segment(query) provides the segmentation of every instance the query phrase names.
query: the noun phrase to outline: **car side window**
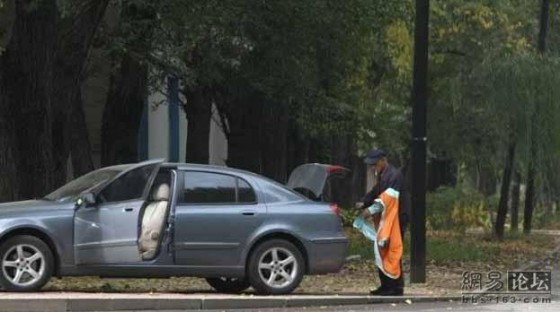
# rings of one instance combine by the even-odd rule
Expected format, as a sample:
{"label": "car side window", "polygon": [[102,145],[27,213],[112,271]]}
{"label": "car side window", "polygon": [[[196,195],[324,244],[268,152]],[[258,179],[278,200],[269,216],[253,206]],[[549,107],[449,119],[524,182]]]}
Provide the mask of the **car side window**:
{"label": "car side window", "polygon": [[185,171],[184,187],[182,199],[182,202],[188,204],[227,204],[256,203],[256,197],[253,190],[247,182],[231,175],[207,172],[191,171]]}
{"label": "car side window", "polygon": [[260,187],[261,185],[261,190],[264,196],[264,200],[268,203],[283,202],[300,201],[304,198],[301,195],[289,189],[278,183],[264,179],[263,179],[259,181]]}
{"label": "car side window", "polygon": [[154,165],[149,165],[138,168],[126,173],[114,181],[101,192],[98,197],[101,202],[117,202],[122,201],[142,198],[147,183],[154,169]]}
{"label": "car side window", "polygon": [[245,180],[238,178],[237,177],[238,187],[238,201],[241,203],[256,203],[257,201],[256,196],[254,191],[251,187]]}

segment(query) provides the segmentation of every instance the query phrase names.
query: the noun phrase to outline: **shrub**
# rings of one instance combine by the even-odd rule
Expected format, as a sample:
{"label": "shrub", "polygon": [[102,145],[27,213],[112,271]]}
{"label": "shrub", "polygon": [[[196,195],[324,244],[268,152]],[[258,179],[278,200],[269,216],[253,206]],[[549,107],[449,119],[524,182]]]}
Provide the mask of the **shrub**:
{"label": "shrub", "polygon": [[472,188],[464,187],[442,187],[433,193],[427,194],[427,225],[428,229],[437,230],[451,230],[459,232],[463,232],[470,227],[479,227],[490,228],[491,224],[487,209],[489,202],[484,196]]}

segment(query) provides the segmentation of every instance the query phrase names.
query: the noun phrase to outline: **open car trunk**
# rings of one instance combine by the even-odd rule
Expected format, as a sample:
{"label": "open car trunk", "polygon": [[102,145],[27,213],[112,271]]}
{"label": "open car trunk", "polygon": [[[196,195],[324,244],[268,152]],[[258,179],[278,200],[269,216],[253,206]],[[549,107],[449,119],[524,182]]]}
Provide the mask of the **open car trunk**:
{"label": "open car trunk", "polygon": [[336,202],[335,198],[333,198],[331,188],[333,181],[346,178],[349,174],[350,170],[342,166],[314,163],[300,165],[294,169],[290,175],[287,186],[292,189],[315,201],[332,202]]}

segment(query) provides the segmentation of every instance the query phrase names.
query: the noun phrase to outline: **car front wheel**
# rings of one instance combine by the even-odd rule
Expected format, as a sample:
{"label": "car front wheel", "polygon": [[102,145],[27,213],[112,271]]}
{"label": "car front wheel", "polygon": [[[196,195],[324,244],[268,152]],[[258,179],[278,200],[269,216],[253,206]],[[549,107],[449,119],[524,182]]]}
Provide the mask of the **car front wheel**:
{"label": "car front wheel", "polygon": [[271,294],[288,294],[298,287],[303,278],[305,270],[305,262],[298,248],[291,243],[285,240],[273,239],[258,245],[250,257],[248,269],[248,276],[251,284],[257,293],[266,295]]}
{"label": "car front wheel", "polygon": [[0,246],[0,265],[1,269],[0,276],[0,285],[4,290],[11,291],[34,291],[39,289],[45,285],[52,275],[54,264],[53,256],[51,251],[47,244],[37,237],[24,235],[26,236],[16,236],[9,239]]}

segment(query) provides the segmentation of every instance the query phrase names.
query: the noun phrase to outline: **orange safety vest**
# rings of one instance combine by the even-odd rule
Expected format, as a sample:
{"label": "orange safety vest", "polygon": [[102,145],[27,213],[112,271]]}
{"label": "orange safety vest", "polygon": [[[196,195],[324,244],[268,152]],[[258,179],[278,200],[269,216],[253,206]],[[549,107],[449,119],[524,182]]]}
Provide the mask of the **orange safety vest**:
{"label": "orange safety vest", "polygon": [[382,270],[384,274],[393,279],[398,279],[401,275],[401,267],[400,263],[403,253],[403,244],[401,234],[399,219],[399,192],[391,188],[387,188],[375,201],[381,204],[384,208],[382,213],[374,215],[374,223],[377,230],[377,240],[374,246],[376,265]]}

